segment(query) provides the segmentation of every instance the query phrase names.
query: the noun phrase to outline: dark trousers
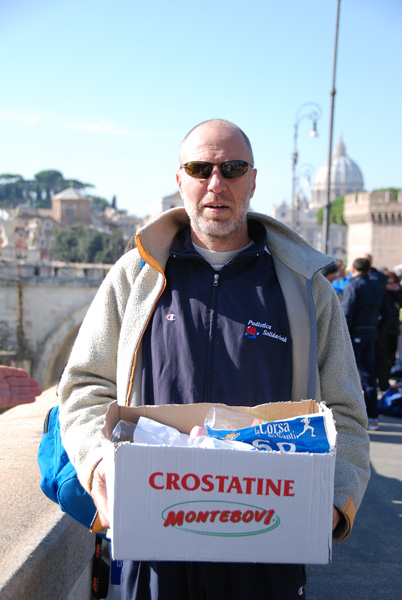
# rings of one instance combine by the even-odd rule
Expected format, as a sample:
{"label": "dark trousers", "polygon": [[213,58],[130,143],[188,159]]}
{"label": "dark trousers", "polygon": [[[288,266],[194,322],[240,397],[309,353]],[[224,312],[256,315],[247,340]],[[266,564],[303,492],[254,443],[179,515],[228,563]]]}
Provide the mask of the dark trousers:
{"label": "dark trousers", "polygon": [[305,570],[303,565],[291,565],[231,563],[164,562],[137,562],[124,560],[121,581],[121,600],[246,600],[250,598],[263,598],[267,600],[296,600],[306,598],[303,586],[305,582]]}
{"label": "dark trousers", "polygon": [[378,418],[377,388],[376,379],[375,356],[375,350],[376,328],[362,328],[351,331],[351,336],[356,362],[360,376],[365,400],[368,418]]}
{"label": "dark trousers", "polygon": [[384,392],[389,388],[389,383],[390,367],[392,366],[390,363],[390,355],[388,347],[386,330],[384,325],[379,325],[375,342],[375,368],[379,389]]}

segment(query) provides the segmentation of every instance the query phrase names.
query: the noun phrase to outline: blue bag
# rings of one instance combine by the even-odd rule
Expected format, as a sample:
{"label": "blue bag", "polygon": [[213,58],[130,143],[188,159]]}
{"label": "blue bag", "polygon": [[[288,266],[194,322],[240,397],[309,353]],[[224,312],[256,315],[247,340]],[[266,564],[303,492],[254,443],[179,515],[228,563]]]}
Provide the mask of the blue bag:
{"label": "blue bag", "polygon": [[402,381],[389,388],[381,398],[378,403],[378,410],[380,414],[396,417],[402,417]]}
{"label": "blue bag", "polygon": [[47,497],[59,505],[62,511],[68,514],[87,528],[90,529],[97,513],[95,505],[92,498],[82,486],[78,479],[76,471],[71,463],[61,440],[59,416],[59,406],[51,408],[45,419],[42,438],[40,444],[37,458],[41,474],[40,488]]}

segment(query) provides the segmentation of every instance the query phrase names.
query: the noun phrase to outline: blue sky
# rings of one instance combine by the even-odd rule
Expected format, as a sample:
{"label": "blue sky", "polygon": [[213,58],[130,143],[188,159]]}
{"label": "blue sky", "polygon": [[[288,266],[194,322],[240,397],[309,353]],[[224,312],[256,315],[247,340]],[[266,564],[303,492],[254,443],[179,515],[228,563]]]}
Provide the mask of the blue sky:
{"label": "blue sky", "polygon": [[[316,171],[328,158],[330,111],[337,0],[241,0],[205,0],[188,4],[177,0],[139,2],[135,0],[0,0],[0,58],[2,63],[0,93],[0,173],[17,173],[28,179],[41,169],[59,169],[66,178],[76,178],[96,185],[92,193],[111,199],[116,194],[119,207],[143,217],[154,200],[176,191],[175,173],[179,144],[190,128],[207,118],[221,117],[236,122],[251,138],[258,170],[257,189],[252,205],[254,209],[268,214],[274,205],[291,197],[291,164],[294,124],[298,108],[307,101],[319,104],[323,113],[318,122],[319,138],[309,138],[309,119],[301,119],[298,129],[299,166],[310,163]],[[363,171],[366,189],[393,186],[402,187],[401,120],[402,74],[402,0],[341,0],[334,124],[334,146],[342,134],[349,155]]]}

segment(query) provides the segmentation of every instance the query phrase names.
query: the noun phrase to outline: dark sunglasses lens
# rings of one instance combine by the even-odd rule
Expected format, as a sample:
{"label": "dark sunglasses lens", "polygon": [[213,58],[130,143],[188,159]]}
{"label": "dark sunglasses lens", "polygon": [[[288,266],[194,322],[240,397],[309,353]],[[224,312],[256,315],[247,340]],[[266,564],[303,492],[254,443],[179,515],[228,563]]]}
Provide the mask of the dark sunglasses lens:
{"label": "dark sunglasses lens", "polygon": [[190,162],[184,165],[185,170],[188,175],[194,178],[201,179],[207,179],[210,177],[213,167],[212,163],[200,162]]}
{"label": "dark sunglasses lens", "polygon": [[233,161],[227,161],[221,164],[220,168],[222,175],[226,178],[236,178],[240,177],[246,173],[249,165],[246,161],[235,160]]}

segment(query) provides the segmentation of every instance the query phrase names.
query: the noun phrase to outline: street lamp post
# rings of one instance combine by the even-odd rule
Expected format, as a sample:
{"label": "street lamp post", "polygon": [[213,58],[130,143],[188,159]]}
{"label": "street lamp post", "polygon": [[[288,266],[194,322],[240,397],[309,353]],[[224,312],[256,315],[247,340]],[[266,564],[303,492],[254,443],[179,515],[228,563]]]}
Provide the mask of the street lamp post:
{"label": "street lamp post", "polygon": [[341,0],[338,0],[337,7],[337,12],[335,36],[335,43],[333,67],[333,75],[331,93],[331,106],[330,123],[329,146],[328,171],[327,184],[327,194],[326,203],[324,207],[323,216],[322,239],[322,252],[328,254],[330,249],[329,247],[330,225],[331,190],[332,151],[332,144],[335,97],[336,92],[335,85],[337,58],[338,37],[339,29],[340,7]]}
{"label": "street lamp post", "polygon": [[304,118],[308,118],[312,121],[313,126],[310,132],[310,137],[318,137],[317,128],[317,120],[322,116],[322,110],[320,106],[313,102],[306,102],[299,107],[296,113],[294,128],[294,135],[292,159],[292,193],[291,197],[292,219],[292,228],[296,230],[299,226],[298,219],[298,200],[296,196],[296,168],[298,157],[297,145],[298,131],[298,125]]}
{"label": "street lamp post", "polygon": [[300,203],[303,199],[304,195],[301,189],[301,182],[304,178],[305,182],[304,186],[309,187],[311,186],[311,180],[314,170],[314,166],[308,163],[304,163],[297,168],[297,173],[295,181],[295,193],[296,203],[295,226],[295,231],[299,232],[301,228],[300,219]]}

